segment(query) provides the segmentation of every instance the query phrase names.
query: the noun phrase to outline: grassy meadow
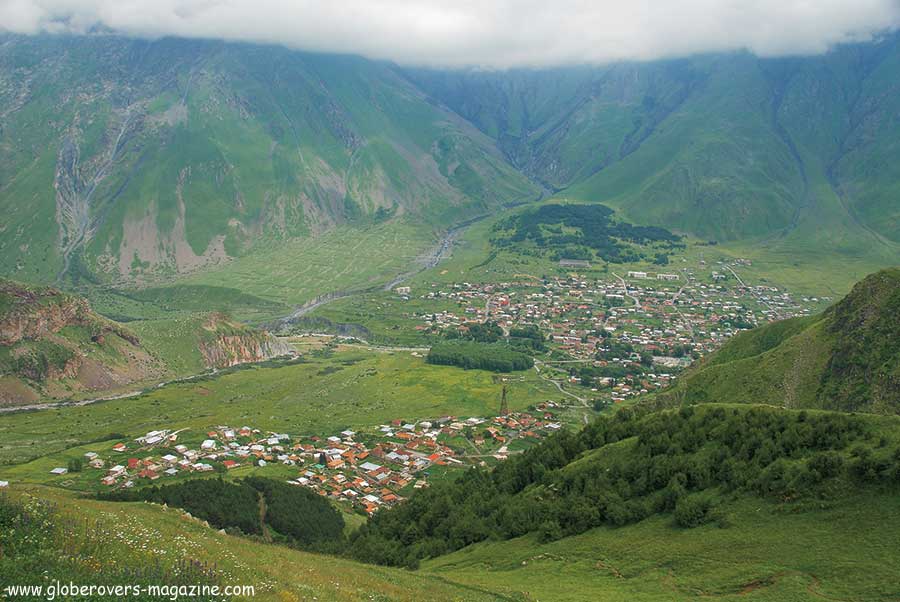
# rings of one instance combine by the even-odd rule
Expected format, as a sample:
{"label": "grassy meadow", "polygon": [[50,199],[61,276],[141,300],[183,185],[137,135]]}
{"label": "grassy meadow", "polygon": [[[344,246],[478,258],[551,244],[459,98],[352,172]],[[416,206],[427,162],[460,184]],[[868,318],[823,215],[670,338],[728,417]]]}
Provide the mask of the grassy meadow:
{"label": "grassy meadow", "polygon": [[450,581],[486,588],[513,599],[565,602],[588,600],[627,600],[633,602],[669,602],[698,600],[773,602],[829,600],[892,601],[900,597],[900,569],[897,565],[894,535],[900,528],[900,513],[895,492],[863,496],[849,492],[837,501],[811,502],[804,509],[755,498],[740,499],[727,506],[729,527],[709,525],[687,530],[673,526],[670,517],[654,517],[633,525],[616,528],[604,527],[548,544],[540,544],[534,535],[505,542],[482,543],[425,563],[420,572],[441,576]]}
{"label": "grassy meadow", "polygon": [[[376,352],[360,349],[352,349],[288,364],[256,365],[186,382],[174,383],[131,398],[101,402],[89,405],[0,415],[0,464],[0,479],[52,484],[67,480],[48,474],[51,469],[88,451],[107,451],[116,441],[107,438],[113,434],[133,438],[158,428],[191,429],[199,437],[214,425],[249,426],[300,435],[332,434],[346,428],[369,427],[395,419],[409,420],[447,415],[472,416],[496,414],[501,391],[493,373],[430,365],[410,352]],[[560,398],[557,389],[529,371],[509,382],[509,408],[522,409],[538,401]]]}
{"label": "grassy meadow", "polygon": [[188,517],[181,511],[143,502],[133,503],[105,502],[77,497],[55,488],[29,487],[12,493],[17,500],[29,495],[52,502],[62,518],[82,524],[88,521],[97,528],[112,535],[104,545],[104,559],[97,559],[97,582],[104,583],[102,562],[126,561],[131,558],[129,547],[136,546],[147,557],[173,564],[181,559],[203,562],[214,568],[221,585],[253,585],[255,589],[253,600],[289,601],[316,600],[320,602],[390,601],[412,602],[424,599],[451,602],[484,602],[504,599],[478,587],[450,583],[441,577],[363,564],[338,558],[323,556],[225,534],[204,526],[200,521]]}

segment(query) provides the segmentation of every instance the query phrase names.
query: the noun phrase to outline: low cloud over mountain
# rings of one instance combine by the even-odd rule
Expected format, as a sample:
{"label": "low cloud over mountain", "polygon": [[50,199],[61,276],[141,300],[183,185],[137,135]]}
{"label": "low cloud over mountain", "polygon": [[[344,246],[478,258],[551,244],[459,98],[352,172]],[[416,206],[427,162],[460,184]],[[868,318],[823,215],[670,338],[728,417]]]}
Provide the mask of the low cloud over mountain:
{"label": "low cloud over mountain", "polygon": [[175,36],[211,38],[279,44],[298,49],[355,54],[407,64],[499,68],[609,62],[619,60],[648,60],[706,52],[747,49],[761,56],[818,54],[841,42],[868,40],[900,26],[900,0],[816,0],[757,0],[752,2],[729,0],[682,0],[675,2],[604,0],[491,0],[337,0],[329,3],[312,0],[135,0],[0,0],[0,29],[20,33],[81,33],[101,29],[142,37]]}

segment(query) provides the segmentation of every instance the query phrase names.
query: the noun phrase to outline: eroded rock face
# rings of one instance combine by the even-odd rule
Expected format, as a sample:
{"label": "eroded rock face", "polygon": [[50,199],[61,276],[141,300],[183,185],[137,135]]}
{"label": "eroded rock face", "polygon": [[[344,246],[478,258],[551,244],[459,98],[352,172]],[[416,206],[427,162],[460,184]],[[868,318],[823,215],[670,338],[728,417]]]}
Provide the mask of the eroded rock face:
{"label": "eroded rock face", "polygon": [[0,315],[0,345],[11,346],[23,340],[34,340],[56,332],[69,325],[84,324],[89,315],[90,308],[86,300],[66,295],[55,289],[34,290],[17,286],[11,282],[0,283],[0,292],[9,300],[11,307]]}
{"label": "eroded rock face", "polygon": [[[6,359],[0,363],[0,405],[15,405],[41,398],[53,399],[70,397],[75,392],[85,393],[100,392],[137,382],[160,378],[164,373],[164,365],[142,346],[137,336],[126,328],[94,313],[86,299],[48,287],[32,286],[0,279],[0,347],[7,349]],[[100,347],[104,349],[103,355],[94,356],[93,351]]]}
{"label": "eroded rock face", "polygon": [[267,332],[247,329],[247,333],[237,334],[220,334],[209,340],[201,342],[200,348],[208,367],[224,368],[246,363],[256,362],[291,354],[292,350],[288,345]]}

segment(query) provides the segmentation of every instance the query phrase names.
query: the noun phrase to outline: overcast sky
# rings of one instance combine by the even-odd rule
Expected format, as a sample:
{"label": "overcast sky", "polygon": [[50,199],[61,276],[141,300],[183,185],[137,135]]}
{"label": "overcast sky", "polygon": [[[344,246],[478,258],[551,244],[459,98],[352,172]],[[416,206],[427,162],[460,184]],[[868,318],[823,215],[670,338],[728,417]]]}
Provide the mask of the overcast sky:
{"label": "overcast sky", "polygon": [[23,33],[52,32],[85,32],[99,25],[132,36],[151,37],[167,35],[276,43],[299,49],[358,54],[407,64],[441,66],[476,66],[494,68],[609,62],[624,59],[652,59],[712,51],[747,49],[761,56],[820,53],[841,42],[866,40],[900,26],[900,0],[0,0],[0,29]]}

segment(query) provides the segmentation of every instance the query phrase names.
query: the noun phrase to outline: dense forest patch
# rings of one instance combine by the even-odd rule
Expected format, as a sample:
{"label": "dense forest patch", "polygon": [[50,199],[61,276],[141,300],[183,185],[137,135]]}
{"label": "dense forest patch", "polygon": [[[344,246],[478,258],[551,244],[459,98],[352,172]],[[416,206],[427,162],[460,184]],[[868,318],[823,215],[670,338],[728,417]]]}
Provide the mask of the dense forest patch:
{"label": "dense forest patch", "polygon": [[272,535],[274,539],[308,548],[327,549],[341,541],[344,527],[343,517],[328,501],[308,489],[265,478],[250,477],[237,481],[226,481],[222,479],[194,479],[177,484],[119,491],[101,494],[101,499],[116,501],[148,501],[180,508],[218,528],[233,529],[249,535]]}
{"label": "dense forest patch", "polygon": [[603,205],[595,204],[548,204],[534,210],[526,211],[500,221],[495,225],[491,243],[496,247],[528,252],[547,255],[554,260],[566,259],[591,260],[599,258],[612,263],[623,263],[645,260],[664,265],[668,263],[668,252],[684,246],[680,237],[661,227],[649,226],[637,226],[613,219],[613,210]]}
{"label": "dense forest patch", "polygon": [[488,539],[508,539],[534,532],[544,541],[575,535],[601,525],[620,526],[658,514],[671,514],[674,526],[688,528],[711,522],[727,528],[729,520],[722,503],[741,495],[760,495],[789,504],[803,498],[825,498],[837,495],[848,486],[897,487],[900,483],[900,446],[875,432],[871,423],[860,417],[834,413],[795,412],[763,407],[742,408],[702,406],[653,413],[627,409],[595,421],[577,434],[562,433],[501,464],[492,473],[475,467],[455,481],[440,483],[415,493],[403,505],[377,514],[351,539],[350,554],[363,560],[392,565],[416,566],[419,560],[439,556]]}
{"label": "dense forest patch", "polygon": [[451,365],[469,369],[480,369],[498,372],[508,372],[526,370],[532,367],[534,363],[533,358],[515,347],[501,343],[481,343],[469,340],[447,340],[435,344],[431,348],[426,358],[427,363],[439,365]]}

